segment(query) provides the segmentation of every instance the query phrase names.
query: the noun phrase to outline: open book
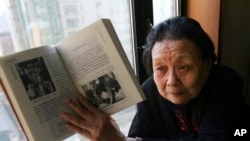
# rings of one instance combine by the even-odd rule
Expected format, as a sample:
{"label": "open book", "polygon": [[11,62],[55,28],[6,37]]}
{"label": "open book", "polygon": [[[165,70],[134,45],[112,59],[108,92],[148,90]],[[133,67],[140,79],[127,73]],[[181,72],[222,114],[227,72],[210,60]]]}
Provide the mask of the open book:
{"label": "open book", "polygon": [[115,113],[139,102],[145,98],[131,66],[127,58],[111,23],[109,19],[102,19],[79,31],[71,36],[61,41],[56,45],[39,47],[4,56],[0,58],[0,76],[3,88],[27,137],[31,141],[58,141],[66,138],[73,134],[64,127],[64,122],[60,117],[61,111],[70,111],[65,102],[65,98],[75,98],[75,94],[78,92],[82,93],[89,102],[109,114]]}

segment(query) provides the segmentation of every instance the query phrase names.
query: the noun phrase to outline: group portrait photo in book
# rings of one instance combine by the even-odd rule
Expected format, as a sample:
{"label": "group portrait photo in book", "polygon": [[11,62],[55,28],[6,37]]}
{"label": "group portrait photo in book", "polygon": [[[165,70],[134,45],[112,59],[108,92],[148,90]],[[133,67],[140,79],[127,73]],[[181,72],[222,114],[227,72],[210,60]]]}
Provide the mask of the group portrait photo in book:
{"label": "group portrait photo in book", "polygon": [[85,94],[85,96],[87,100],[88,101],[96,107],[101,109],[116,103],[117,102],[125,98],[126,97],[123,91],[113,72],[112,72],[105,74],[98,78],[90,82],[83,86],[82,87]]}
{"label": "group portrait photo in book", "polygon": [[18,63],[15,65],[19,75],[21,79],[26,90],[28,97],[29,95],[30,100],[33,100],[52,93],[56,91],[54,84],[42,57],[37,57],[39,58],[36,58]]}

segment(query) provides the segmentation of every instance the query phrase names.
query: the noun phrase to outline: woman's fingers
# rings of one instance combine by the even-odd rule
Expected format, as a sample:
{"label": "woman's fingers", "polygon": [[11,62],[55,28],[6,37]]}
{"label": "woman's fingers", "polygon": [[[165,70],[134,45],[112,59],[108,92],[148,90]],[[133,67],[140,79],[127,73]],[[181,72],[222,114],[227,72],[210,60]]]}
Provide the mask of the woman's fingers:
{"label": "woman's fingers", "polygon": [[93,131],[104,123],[108,121],[110,121],[109,116],[102,112],[98,109],[94,107],[94,106],[90,104],[84,99],[82,95],[78,94],[77,97],[78,103],[77,103],[71,99],[67,99],[66,101],[67,105],[78,115],[72,115],[65,113],[62,114],[63,118],[74,125],[75,125],[81,128],[85,129],[89,131]]}
{"label": "woman's fingers", "polygon": [[70,113],[66,113],[66,112],[62,113],[62,117],[66,122],[67,120],[66,127],[67,128],[86,137],[91,140],[96,141],[104,140],[107,141],[115,140],[117,141],[124,140],[124,136],[114,124],[115,121],[108,115],[103,112],[87,102],[87,100],[80,94],[77,95],[77,101],[79,102],[76,102],[71,99],[67,99],[66,102],[69,107],[75,112],[74,114]]}
{"label": "woman's fingers", "polygon": [[62,113],[62,118],[72,125],[74,125],[82,129],[88,129],[90,127],[92,126],[88,126],[88,122],[84,122],[86,121],[76,116],[73,116],[65,112]]}
{"label": "woman's fingers", "polygon": [[73,124],[71,125],[76,125],[78,127],[80,122],[80,118],[78,118],[75,116],[73,116],[65,112],[64,111],[61,115],[61,117],[69,123]]}
{"label": "woman's fingers", "polygon": [[91,122],[91,119],[92,121],[94,115],[88,110],[83,106],[80,105],[75,102],[71,99],[67,99],[66,102],[69,107],[76,113],[77,113],[78,116],[80,116],[80,118],[87,120]]}
{"label": "woman's fingers", "polygon": [[66,122],[67,120],[66,127],[66,128],[72,131],[82,135],[90,139],[100,139],[102,136],[102,132],[106,130],[103,130],[104,126],[104,125],[108,125],[106,124],[110,122],[108,121],[97,120],[96,118],[93,118],[92,122],[86,121],[88,120],[81,119],[78,117],[72,115],[65,112],[63,114],[62,112],[62,117]]}
{"label": "woman's fingers", "polygon": [[[63,117],[64,120],[68,121],[65,126],[66,126],[66,128],[72,131],[82,135],[88,138],[92,137],[91,136],[91,134],[86,128],[85,130],[82,126],[78,126],[81,124],[75,124],[79,122],[75,122],[73,123],[71,119],[70,121],[71,117],[70,119],[67,118],[66,113],[63,113],[64,116]],[[86,125],[84,124],[82,123],[82,125]]]}
{"label": "woman's fingers", "polygon": [[94,115],[99,117],[103,115],[103,112],[102,112],[98,109],[89,103],[88,102],[83,96],[84,95],[78,94],[77,95],[77,99],[85,109]]}

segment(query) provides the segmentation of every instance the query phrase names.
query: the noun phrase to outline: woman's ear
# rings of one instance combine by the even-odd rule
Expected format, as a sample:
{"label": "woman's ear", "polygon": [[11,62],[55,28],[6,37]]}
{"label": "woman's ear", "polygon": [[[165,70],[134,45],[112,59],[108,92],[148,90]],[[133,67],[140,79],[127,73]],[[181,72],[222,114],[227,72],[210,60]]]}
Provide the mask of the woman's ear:
{"label": "woman's ear", "polygon": [[210,72],[210,71],[212,64],[212,60],[210,59],[206,59],[205,62],[205,69],[207,72],[208,75]]}
{"label": "woman's ear", "polygon": [[207,59],[206,62],[207,68],[210,69],[212,65],[212,60],[211,59]]}
{"label": "woman's ear", "polygon": [[205,82],[206,80],[210,74],[210,72],[212,64],[212,60],[210,59],[205,59],[207,60],[203,60],[203,65],[202,63],[203,67],[202,65],[203,69],[201,70],[204,77],[205,78],[203,78]]}

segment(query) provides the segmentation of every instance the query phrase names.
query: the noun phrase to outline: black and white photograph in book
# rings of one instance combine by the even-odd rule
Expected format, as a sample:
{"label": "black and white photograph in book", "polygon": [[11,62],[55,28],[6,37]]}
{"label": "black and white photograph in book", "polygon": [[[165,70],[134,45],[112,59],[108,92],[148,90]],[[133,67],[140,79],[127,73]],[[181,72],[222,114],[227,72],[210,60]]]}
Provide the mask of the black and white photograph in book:
{"label": "black and white photograph in book", "polygon": [[44,61],[42,57],[40,57],[33,59],[29,60],[19,63],[16,64],[16,68],[22,81],[25,88],[28,96],[30,100],[33,100],[52,93],[56,91],[53,82],[49,73],[45,65]]}
{"label": "black and white photograph in book", "polygon": [[83,86],[82,87],[82,88],[85,93],[85,95],[86,99],[96,107],[99,108],[104,108],[113,104],[125,98],[126,97],[124,93],[121,88],[121,87],[116,78],[113,72],[110,72],[90,82]]}

